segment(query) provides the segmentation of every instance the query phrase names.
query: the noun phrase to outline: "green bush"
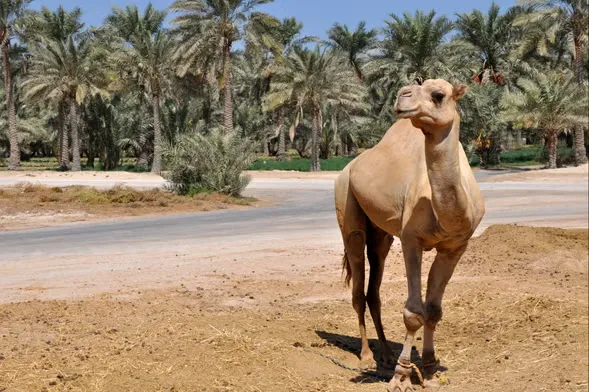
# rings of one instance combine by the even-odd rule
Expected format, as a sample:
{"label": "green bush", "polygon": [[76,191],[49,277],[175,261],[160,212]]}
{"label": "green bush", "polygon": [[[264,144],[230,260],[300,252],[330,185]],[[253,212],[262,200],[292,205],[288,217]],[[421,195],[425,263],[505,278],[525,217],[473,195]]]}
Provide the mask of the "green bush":
{"label": "green bush", "polygon": [[[502,164],[511,164],[528,165],[548,162],[548,154],[545,147],[538,145],[529,145],[518,149],[508,151],[504,151],[501,155],[501,160]],[[559,166],[568,165],[574,163],[575,154],[573,148],[570,148],[564,145],[559,145],[557,151],[557,165]]]}
{"label": "green bush", "polygon": [[214,192],[226,194],[232,196],[239,196],[250,181],[250,177],[241,173],[256,159],[254,143],[235,135],[225,135],[217,131],[207,135],[196,133],[183,135],[177,139],[173,146],[169,146],[164,149],[167,172],[163,175],[171,184],[171,189],[175,192],[183,195],[207,192]]}
{"label": "green bush", "polygon": [[540,146],[534,145],[530,145],[517,149],[508,151],[504,151],[501,155],[501,163],[515,163],[532,162],[537,161],[539,153],[541,153],[542,149]]}

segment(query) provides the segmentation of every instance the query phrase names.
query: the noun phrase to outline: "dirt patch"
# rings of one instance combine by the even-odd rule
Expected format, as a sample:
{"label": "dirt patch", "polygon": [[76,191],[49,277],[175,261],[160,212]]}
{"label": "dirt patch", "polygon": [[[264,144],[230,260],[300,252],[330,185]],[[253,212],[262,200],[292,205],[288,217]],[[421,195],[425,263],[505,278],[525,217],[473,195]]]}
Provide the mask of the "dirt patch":
{"label": "dirt patch", "polygon": [[138,173],[118,171],[108,171],[110,172],[96,171],[66,172],[48,170],[46,171],[4,171],[0,172],[0,178],[16,178],[21,179],[24,181],[32,182],[39,179],[59,179],[82,180],[100,180],[119,181],[138,180],[147,181],[151,180],[163,182],[163,178],[157,174],[147,173]]}
{"label": "dirt patch", "polygon": [[78,186],[64,187],[49,187],[23,183],[13,188],[0,188],[0,231],[45,227],[71,222],[93,221],[114,218],[132,217],[207,211],[232,208],[241,208],[252,205],[256,199],[246,198],[236,198],[218,194],[200,194],[192,196],[179,196],[162,189],[138,190],[123,186],[117,186],[107,190],[99,190],[94,188]]}
{"label": "dirt patch", "polygon": [[[23,287],[31,301],[0,305],[0,390],[16,391],[383,391],[391,371],[377,367],[363,371],[345,369],[357,367],[360,347],[355,314],[351,306],[349,290],[342,287],[339,266],[340,252],[282,243],[279,254],[268,249],[252,255],[249,250],[232,254],[227,260],[213,260],[194,275],[178,262],[175,283],[168,289],[146,291],[130,288],[78,301],[41,301],[33,299],[45,290],[44,285],[30,284]],[[451,385],[442,391],[586,391],[588,358],[587,230],[567,230],[495,225],[472,242],[446,291],[444,318],[437,331],[437,350],[443,364],[448,367]],[[388,260],[382,294],[385,329],[396,354],[400,352],[404,329],[401,314],[406,293],[401,251],[394,246]],[[435,252],[424,255],[424,281]],[[413,360],[419,365],[421,344],[418,340]],[[375,335],[368,315],[370,337]],[[378,343],[371,341],[378,356]]]}

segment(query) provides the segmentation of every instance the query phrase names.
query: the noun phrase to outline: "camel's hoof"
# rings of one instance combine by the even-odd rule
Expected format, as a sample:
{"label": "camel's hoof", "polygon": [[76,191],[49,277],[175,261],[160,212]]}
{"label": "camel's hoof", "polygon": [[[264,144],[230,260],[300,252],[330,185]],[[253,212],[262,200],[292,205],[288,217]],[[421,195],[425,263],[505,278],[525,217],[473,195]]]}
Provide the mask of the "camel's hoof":
{"label": "camel's hoof", "polygon": [[374,359],[374,356],[373,351],[368,348],[364,348],[366,349],[363,349],[359,356],[360,361],[359,362],[359,368],[364,370],[369,369],[375,368],[376,367],[376,363]]}
{"label": "camel's hoof", "polygon": [[364,359],[360,359],[358,367],[363,370],[374,369],[376,368],[376,361],[372,358],[368,358]]}
{"label": "camel's hoof", "polygon": [[428,391],[437,389],[450,384],[450,382],[445,373],[439,371],[434,374],[429,376],[428,377],[425,381],[425,385]]}
{"label": "camel's hoof", "polygon": [[392,354],[382,354],[380,358],[380,362],[382,366],[386,369],[395,369],[396,363],[396,362]]}
{"label": "camel's hoof", "polygon": [[387,392],[414,392],[415,390],[411,382],[410,377],[404,375],[396,374],[391,380],[387,387]]}
{"label": "camel's hoof", "polygon": [[450,384],[449,380],[446,374],[447,368],[441,366],[439,361],[435,361],[435,362],[428,366],[424,366],[425,374],[425,384],[428,389],[436,389],[446,385]]}

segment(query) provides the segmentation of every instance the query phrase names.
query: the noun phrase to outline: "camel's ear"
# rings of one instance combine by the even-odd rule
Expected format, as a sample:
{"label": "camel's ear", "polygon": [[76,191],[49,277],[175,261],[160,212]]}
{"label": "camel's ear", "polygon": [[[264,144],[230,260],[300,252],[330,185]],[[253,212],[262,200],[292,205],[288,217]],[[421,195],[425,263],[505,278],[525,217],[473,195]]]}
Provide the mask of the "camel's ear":
{"label": "camel's ear", "polygon": [[461,85],[454,85],[453,88],[453,97],[456,101],[462,98],[466,93],[468,89],[467,85],[463,84],[459,84]]}

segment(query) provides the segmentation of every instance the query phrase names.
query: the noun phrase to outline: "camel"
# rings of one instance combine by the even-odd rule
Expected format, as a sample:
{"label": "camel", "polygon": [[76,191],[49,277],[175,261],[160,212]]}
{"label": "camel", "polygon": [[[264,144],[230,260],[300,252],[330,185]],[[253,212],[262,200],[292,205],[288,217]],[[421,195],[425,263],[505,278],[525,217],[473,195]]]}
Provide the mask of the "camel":
{"label": "camel", "polygon": [[[434,347],[434,331],[442,316],[442,297],[455,268],[485,212],[485,203],[459,140],[460,120],[455,104],[466,92],[466,85],[455,86],[440,79],[416,82],[399,90],[395,110],[398,119],[378,144],[360,155],[344,169],[335,181],[335,207],[345,249],[343,263],[347,283],[352,282],[352,304],[358,316],[362,346],[360,356],[360,362],[372,361],[373,355],[368,343],[364,317],[367,303],[369,308],[381,346],[382,359],[390,366],[394,363],[392,351],[387,343],[381,319],[380,287],[386,258],[392,245],[394,236],[401,240],[408,284],[408,296],[403,313],[406,332],[405,342],[388,389],[393,392],[413,391],[410,376],[415,365],[411,364],[411,350],[416,332],[424,325],[423,351],[422,356],[426,377],[431,386],[436,383],[434,375],[442,369],[436,359]],[[437,255],[429,273],[425,303],[422,298],[421,277],[422,253],[436,248]],[[365,295],[365,248],[370,268],[368,288]]]}

